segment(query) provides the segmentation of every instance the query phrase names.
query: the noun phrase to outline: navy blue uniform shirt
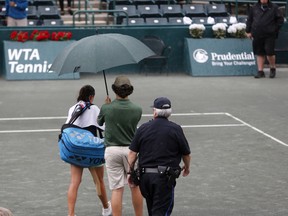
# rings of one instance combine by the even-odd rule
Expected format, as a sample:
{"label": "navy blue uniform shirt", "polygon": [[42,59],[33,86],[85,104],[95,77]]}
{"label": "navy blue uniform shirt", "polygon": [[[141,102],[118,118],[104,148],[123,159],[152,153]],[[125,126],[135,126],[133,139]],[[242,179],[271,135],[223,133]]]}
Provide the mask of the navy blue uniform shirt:
{"label": "navy blue uniform shirt", "polygon": [[174,168],[178,168],[182,158],[182,155],[186,155],[190,154],[190,148],[185,136],[181,127],[175,123],[170,121],[166,118],[162,117],[158,117],[144,124],[139,127],[129,148],[135,152],[139,152],[139,167],[151,168],[159,166],[169,166]]}

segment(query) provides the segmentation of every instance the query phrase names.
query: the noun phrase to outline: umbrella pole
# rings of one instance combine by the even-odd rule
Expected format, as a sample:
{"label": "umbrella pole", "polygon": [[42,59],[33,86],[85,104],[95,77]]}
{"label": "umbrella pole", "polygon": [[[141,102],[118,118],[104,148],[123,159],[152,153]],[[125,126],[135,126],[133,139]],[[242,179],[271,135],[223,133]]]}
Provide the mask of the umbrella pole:
{"label": "umbrella pole", "polygon": [[105,85],[106,91],[107,96],[109,96],[107,84],[105,72],[105,70],[103,70],[104,81]]}

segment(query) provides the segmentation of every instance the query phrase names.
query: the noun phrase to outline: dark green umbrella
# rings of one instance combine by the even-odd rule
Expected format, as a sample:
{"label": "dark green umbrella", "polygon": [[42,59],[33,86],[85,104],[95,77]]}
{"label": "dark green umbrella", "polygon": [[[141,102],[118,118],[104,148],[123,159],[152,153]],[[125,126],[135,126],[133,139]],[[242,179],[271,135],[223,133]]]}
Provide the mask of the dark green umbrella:
{"label": "dark green umbrella", "polygon": [[100,34],[83,38],[80,40],[73,43],[65,48],[58,54],[49,70],[57,72],[59,75],[67,73],[80,72],[88,72],[95,73],[103,71],[107,95],[108,95],[108,91],[107,86],[105,75],[105,70],[111,68],[123,65],[139,63],[143,59],[155,55],[155,53],[143,43],[139,40],[133,37],[127,35],[119,34]]}

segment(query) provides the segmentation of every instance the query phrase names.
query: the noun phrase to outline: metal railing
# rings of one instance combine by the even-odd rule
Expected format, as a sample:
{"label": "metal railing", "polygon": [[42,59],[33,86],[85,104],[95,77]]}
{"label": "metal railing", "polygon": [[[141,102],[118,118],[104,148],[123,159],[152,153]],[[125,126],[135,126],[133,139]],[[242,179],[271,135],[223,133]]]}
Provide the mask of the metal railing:
{"label": "metal railing", "polygon": [[[73,22],[72,24],[74,28],[76,25],[76,21],[75,21],[77,14],[80,17],[81,14],[85,14],[85,24],[88,25],[95,26],[95,14],[99,13],[107,13],[107,16],[109,16],[109,14],[113,13],[113,15],[121,13],[125,15],[126,19],[126,26],[128,26],[129,25],[128,20],[128,16],[127,12],[120,10],[78,10],[73,13]],[[90,15],[89,18],[90,18],[89,22],[91,23],[88,23],[88,21],[87,17],[91,14],[92,14],[92,19]]]}

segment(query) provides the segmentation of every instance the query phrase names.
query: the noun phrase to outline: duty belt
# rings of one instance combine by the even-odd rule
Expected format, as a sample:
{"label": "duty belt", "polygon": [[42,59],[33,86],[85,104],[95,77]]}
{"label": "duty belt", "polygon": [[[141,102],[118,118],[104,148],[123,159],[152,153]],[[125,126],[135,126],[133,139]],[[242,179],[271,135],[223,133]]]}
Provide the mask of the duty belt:
{"label": "duty belt", "polygon": [[155,173],[164,174],[168,174],[166,173],[169,168],[170,170],[170,167],[164,166],[159,166],[156,168],[141,168],[141,174],[148,173]]}
{"label": "duty belt", "polygon": [[141,168],[141,172],[142,174],[147,173],[159,173],[159,172],[158,168]]}

